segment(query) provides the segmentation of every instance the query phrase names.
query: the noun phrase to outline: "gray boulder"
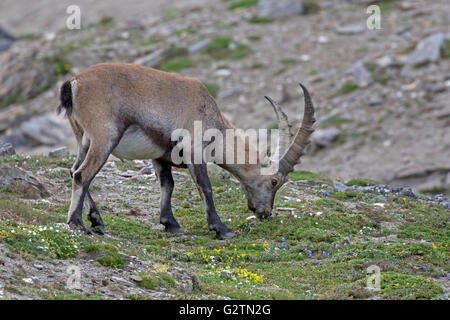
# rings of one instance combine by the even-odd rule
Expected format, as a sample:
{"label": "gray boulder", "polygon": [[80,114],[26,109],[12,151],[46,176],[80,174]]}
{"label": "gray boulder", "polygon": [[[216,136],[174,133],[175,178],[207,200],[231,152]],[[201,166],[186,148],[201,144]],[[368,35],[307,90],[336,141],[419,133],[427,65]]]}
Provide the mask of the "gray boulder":
{"label": "gray boulder", "polygon": [[445,39],[445,35],[441,33],[437,33],[429,36],[418,43],[414,51],[408,56],[406,61],[405,66],[409,67],[423,65],[427,63],[434,62],[438,61],[440,57],[440,49]]}
{"label": "gray boulder", "polygon": [[1,141],[0,142],[0,157],[7,155],[13,155],[15,154],[15,150],[12,145],[11,143],[5,143]]}
{"label": "gray boulder", "polygon": [[39,94],[51,86],[56,80],[56,73],[51,63],[40,56],[44,52],[43,48],[36,48],[32,49],[17,52],[6,52],[0,55],[0,107],[19,102],[32,98]]}
{"label": "gray boulder", "polygon": [[0,188],[6,188],[10,192],[19,194],[28,199],[39,199],[44,198],[49,196],[50,194],[45,184],[50,183],[46,179],[36,176],[22,169],[15,167],[2,167],[0,170]]}
{"label": "gray boulder", "polygon": [[50,146],[64,143],[73,136],[73,134],[70,127],[64,119],[62,119],[53,113],[49,113],[31,119],[22,123],[20,129],[21,132],[26,139],[33,145],[48,145]]}
{"label": "gray boulder", "polygon": [[273,19],[286,17],[300,15],[303,13],[303,8],[301,0],[276,0],[278,1],[270,0],[260,0],[258,6],[259,11],[258,16],[265,18]]}
{"label": "gray boulder", "polygon": [[12,45],[16,39],[6,30],[0,26],[0,52],[8,50]]}

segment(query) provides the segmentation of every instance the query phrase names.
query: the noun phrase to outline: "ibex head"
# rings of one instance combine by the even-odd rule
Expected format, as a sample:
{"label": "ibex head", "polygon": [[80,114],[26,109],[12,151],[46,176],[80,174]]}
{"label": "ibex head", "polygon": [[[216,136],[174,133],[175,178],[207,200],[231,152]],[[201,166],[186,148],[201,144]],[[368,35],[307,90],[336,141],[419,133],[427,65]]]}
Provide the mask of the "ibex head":
{"label": "ibex head", "polygon": [[248,208],[255,213],[259,219],[268,218],[271,214],[272,209],[276,192],[288,181],[288,175],[293,169],[294,165],[298,164],[305,148],[309,142],[309,138],[314,129],[312,128],[315,121],[314,114],[314,108],[311,97],[307,89],[301,84],[299,84],[303,90],[305,101],[305,106],[303,120],[300,128],[294,137],[291,130],[287,115],[283,112],[278,104],[269,97],[265,97],[271,104],[276,114],[278,122],[279,137],[277,149],[268,163],[261,164],[259,169],[270,166],[279,169],[273,174],[269,175],[265,175],[255,172],[246,179],[241,181],[248,203]]}

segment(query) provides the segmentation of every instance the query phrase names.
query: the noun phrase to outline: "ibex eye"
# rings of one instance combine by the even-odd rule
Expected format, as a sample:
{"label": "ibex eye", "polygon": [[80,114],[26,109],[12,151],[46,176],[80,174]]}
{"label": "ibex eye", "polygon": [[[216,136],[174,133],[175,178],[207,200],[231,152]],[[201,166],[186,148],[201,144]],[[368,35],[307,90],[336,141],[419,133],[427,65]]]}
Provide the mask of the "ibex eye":
{"label": "ibex eye", "polygon": [[277,185],[278,181],[275,179],[272,180],[272,185],[275,186]]}

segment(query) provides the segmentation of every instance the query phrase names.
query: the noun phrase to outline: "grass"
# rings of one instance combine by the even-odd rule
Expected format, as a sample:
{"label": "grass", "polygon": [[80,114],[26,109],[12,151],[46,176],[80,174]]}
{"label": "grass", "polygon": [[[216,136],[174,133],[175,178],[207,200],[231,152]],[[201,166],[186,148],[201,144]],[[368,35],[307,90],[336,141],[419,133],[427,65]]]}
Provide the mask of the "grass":
{"label": "grass", "polygon": [[352,179],[347,182],[346,183],[347,186],[375,186],[380,184],[379,182],[372,180],[368,179],[356,178],[357,179]]}
{"label": "grass", "polygon": [[445,39],[441,47],[441,57],[444,59],[450,59],[450,41],[449,39]]}
{"label": "grass", "polygon": [[188,68],[195,66],[195,62],[192,60],[188,58],[174,58],[174,59],[164,62],[160,68],[161,70],[169,72],[175,72]]}
{"label": "grass", "polygon": [[[55,262],[59,259],[82,259],[94,267],[99,266],[121,270],[132,270],[133,266],[126,263],[129,255],[150,263],[148,270],[133,270],[143,281],[134,280],[143,290],[157,290],[162,287],[175,298],[214,299],[226,296],[232,299],[361,299],[376,297],[384,299],[442,299],[444,291],[437,280],[450,272],[448,264],[450,233],[447,226],[448,211],[442,206],[406,199],[394,194],[388,195],[383,208],[373,204],[381,201],[371,192],[355,191],[351,193],[335,191],[329,178],[322,174],[306,171],[294,171],[288,176],[292,182],[279,190],[274,202],[274,208],[288,208],[294,212],[280,210],[278,216],[268,220],[247,219],[251,214],[241,189],[231,181],[229,174],[222,172],[210,174],[216,207],[222,220],[235,232],[235,237],[228,241],[215,238],[214,232],[208,231],[202,201],[189,178],[178,174],[172,202],[174,214],[184,231],[184,235],[171,235],[152,228],[160,222],[157,209],[134,203],[134,187],[120,188],[120,198],[96,199],[106,226],[107,235],[90,237],[74,234],[54,224],[64,221],[68,206],[22,200],[10,192],[0,191],[0,242],[8,247],[13,253]],[[381,268],[381,292],[367,291],[367,267],[374,264]],[[187,294],[179,288],[181,281],[173,270],[188,270],[195,273],[195,290]],[[78,292],[69,292],[56,288],[41,297],[48,299],[61,298],[65,299],[102,298]],[[35,167],[40,169],[53,167],[60,161],[69,169],[73,161],[41,157]],[[133,208],[150,213],[144,220],[137,220],[135,215],[129,215],[129,207],[117,205],[117,201],[133,201]],[[373,180],[353,179],[347,185],[374,185]],[[1,163],[22,164],[24,158],[1,158]],[[31,289],[8,282],[5,287],[23,292]],[[146,294],[126,294],[125,299],[148,299]],[[125,170],[138,170],[131,163],[118,163]],[[396,240],[387,243],[378,239],[396,235]],[[63,182],[66,177],[55,175],[51,180]],[[40,248],[42,239],[47,251]],[[39,241],[34,242],[33,231]],[[101,188],[98,193],[106,192]]]}
{"label": "grass", "polygon": [[259,17],[253,17],[249,19],[249,23],[254,24],[265,24],[273,22],[274,20],[269,18]]}
{"label": "grass", "polygon": [[219,91],[219,85],[205,81],[203,81],[203,83],[207,89],[210,94],[215,98],[216,98]]}
{"label": "grass", "polygon": [[293,58],[286,58],[281,60],[280,59],[280,63],[284,66],[288,66],[296,64],[298,62],[297,59]]}
{"label": "grass", "polygon": [[234,1],[228,6],[228,10],[232,10],[230,11],[240,8],[249,8],[255,6],[259,3],[259,0],[236,0],[238,1]]}
{"label": "grass", "polygon": [[205,48],[205,52],[214,59],[218,60],[225,59],[232,59],[236,60],[241,59],[253,53],[252,49],[246,45],[234,42],[231,37],[214,37]]}
{"label": "grass", "polygon": [[348,81],[343,84],[341,88],[341,92],[344,94],[347,94],[352,92],[358,89],[359,88],[358,84],[355,83],[351,81]]}
{"label": "grass", "polygon": [[309,14],[314,14],[320,11],[320,6],[317,0],[304,0],[303,2],[302,0],[302,5],[304,13],[304,14],[308,15]]}

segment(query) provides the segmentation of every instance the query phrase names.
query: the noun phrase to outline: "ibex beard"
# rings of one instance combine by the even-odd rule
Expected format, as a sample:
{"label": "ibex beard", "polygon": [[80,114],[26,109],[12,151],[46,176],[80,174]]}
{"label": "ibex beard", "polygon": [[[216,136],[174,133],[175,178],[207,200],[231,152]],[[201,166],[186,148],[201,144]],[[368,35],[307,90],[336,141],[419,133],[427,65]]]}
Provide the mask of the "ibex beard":
{"label": "ibex beard", "polygon": [[[204,85],[199,81],[176,74],[132,64],[106,63],[96,65],[64,82],[61,88],[59,112],[64,110],[78,143],[77,159],[71,169],[72,183],[72,194],[68,217],[69,226],[90,234],[83,224],[82,217],[83,203],[87,201],[88,217],[92,231],[103,234],[105,230],[100,214],[88,190],[91,182],[111,154],[121,159],[151,159],[161,187],[160,210],[160,222],[168,232],[178,233],[183,231],[172,213],[171,198],[174,186],[172,167],[188,168],[204,203],[209,230],[214,230],[219,238],[233,237],[232,231],[222,223],[215,209],[211,185],[207,173],[207,162],[212,159],[195,156],[197,149],[202,154],[211,154],[212,139],[194,139],[189,143],[173,136],[177,129],[194,136],[195,125],[200,123],[204,130],[221,134],[216,136],[227,137],[227,131],[235,133],[232,139],[224,139],[222,148],[214,148],[214,159],[221,151],[223,162],[216,164],[228,171],[238,179],[246,196],[249,208],[260,220],[271,215],[275,194],[288,179],[288,174],[298,162],[313,130],[314,118],[314,109],[309,91],[301,84],[305,100],[305,109],[301,126],[294,136],[286,115],[275,101],[266,96],[274,110],[278,121],[278,137],[275,149],[270,160],[257,152],[255,147],[224,116]],[[183,152],[189,144],[194,152]],[[176,149],[181,160],[175,162]],[[235,148],[245,146],[241,152]],[[237,161],[240,156],[245,161]],[[257,159],[251,160],[254,153]]]}

